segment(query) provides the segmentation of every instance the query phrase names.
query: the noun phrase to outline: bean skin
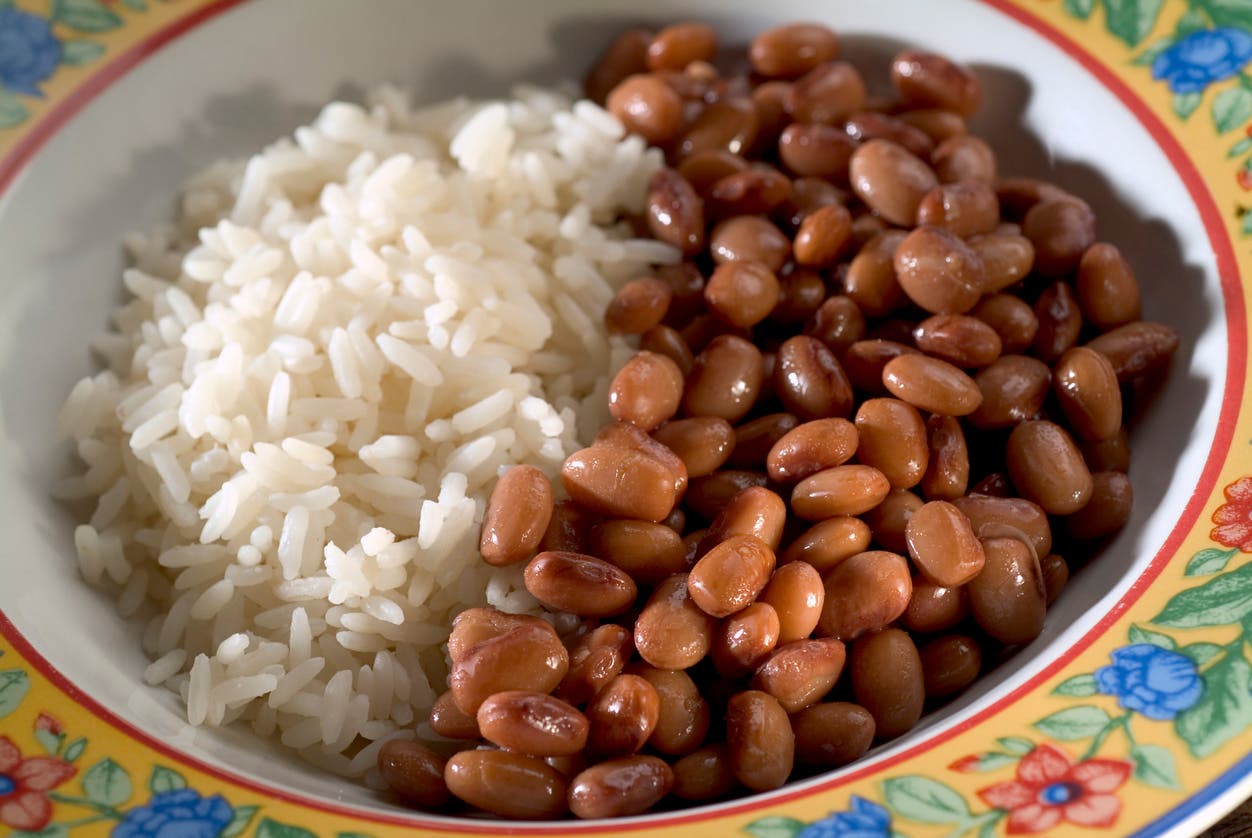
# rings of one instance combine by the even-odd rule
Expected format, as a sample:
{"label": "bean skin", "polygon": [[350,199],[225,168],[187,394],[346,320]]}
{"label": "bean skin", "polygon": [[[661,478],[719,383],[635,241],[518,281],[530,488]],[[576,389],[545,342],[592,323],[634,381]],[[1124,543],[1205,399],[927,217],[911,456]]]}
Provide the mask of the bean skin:
{"label": "bean skin", "polygon": [[890,483],[884,474],[876,468],[858,464],[849,464],[826,469],[810,476],[799,482],[792,491],[791,504],[793,512],[803,519],[815,521],[842,515],[859,515],[875,507],[884,499],[891,489]]}
{"label": "bean skin", "polygon": [[571,812],[579,818],[590,819],[621,817],[640,814],[648,810],[668,794],[674,783],[674,773],[665,762],[656,757],[636,755],[603,762],[588,768],[574,777],[568,788],[568,805]]}
{"label": "bean skin", "polygon": [[714,620],[694,603],[688,593],[688,581],[686,573],[669,577],[657,586],[635,623],[634,641],[640,656],[648,663],[662,669],[686,669],[698,663],[709,651],[715,624]]}
{"label": "bean skin", "polygon": [[786,712],[773,696],[758,690],[749,690],[732,696],[726,710],[727,741],[732,771],[741,784],[754,791],[767,791],[780,787],[787,781],[793,767],[795,738]]}
{"label": "bean skin", "polygon": [[978,537],[984,539],[999,537],[1015,537],[1029,544],[1036,555],[1041,556],[1048,554],[1052,548],[1052,536],[1048,517],[1039,505],[1023,498],[996,497],[972,493],[964,497],[955,499],[952,503],[965,514]]}
{"label": "bean skin", "polygon": [[858,759],[868,750],[874,738],[875,728],[873,716],[864,708],[849,702],[833,702],[813,705],[798,712],[792,718],[797,761],[803,764],[825,768],[837,768]]}
{"label": "bean skin", "polygon": [[859,463],[877,468],[895,489],[910,488],[920,482],[926,471],[929,455],[925,423],[916,408],[900,399],[866,399],[858,409],[855,421],[858,443],[856,451]]}
{"label": "bean skin", "polygon": [[552,485],[546,475],[534,466],[518,465],[509,469],[497,482],[488,501],[482,525],[479,549],[484,561],[495,566],[515,564],[530,557],[538,546],[549,524],[554,506]]}
{"label": "bean skin", "polygon": [[528,563],[524,573],[524,582],[529,593],[552,610],[569,612],[583,617],[608,617],[623,613],[634,603],[637,593],[635,582],[627,573],[610,563],[592,556],[577,553],[552,551],[538,554]]}
{"label": "bean skin", "polygon": [[458,798],[480,809],[505,818],[526,819],[550,819],[559,817],[567,811],[566,795],[567,781],[557,770],[539,758],[502,750],[468,750],[453,755],[446,764],[444,778],[448,789]]}
{"label": "bean skin", "polygon": [[768,544],[751,535],[737,535],[729,538],[714,547],[700,559],[692,569],[688,578],[688,590],[692,600],[701,610],[713,617],[724,617],[739,611],[755,600],[768,582],[775,565],[775,556]]}
{"label": "bean skin", "polygon": [[535,756],[565,756],[580,752],[586,743],[589,726],[587,718],[571,705],[547,694],[522,691],[504,691],[491,696],[478,708],[477,721],[484,738],[506,749]]}
{"label": "bean skin", "polygon": [[858,703],[874,717],[876,735],[881,739],[891,739],[911,729],[920,718],[924,705],[925,693],[922,663],[916,647],[907,633],[898,629],[888,628],[860,638],[851,646],[849,661],[853,690]]}
{"label": "bean skin", "polygon": [[1046,607],[1046,592],[1038,560],[1025,543],[1014,538],[992,538],[983,540],[986,563],[983,571],[969,584],[970,606],[975,621],[990,636],[1007,645],[1027,643],[1042,633]]}
{"label": "bean skin", "polygon": [[907,607],[913,590],[907,562],[901,555],[884,551],[868,551],[846,558],[825,575],[826,597],[817,629],[819,635],[835,637],[847,642],[863,634],[881,629],[901,616]]}
{"label": "bean skin", "polygon": [[728,461],[735,444],[734,428],[722,418],[706,416],[674,421],[665,424],[654,432],[654,438],[669,448],[683,460],[690,478],[701,477],[714,472]]}
{"label": "bean skin", "polygon": [[439,754],[412,740],[392,739],[384,744],[379,751],[377,765],[382,778],[391,790],[416,807],[430,811],[436,811],[446,807],[451,797],[444,779],[445,761]]}
{"label": "bean skin", "polygon": [[1023,496],[1037,503],[1048,513],[1062,515],[1073,513],[1085,506],[1091,497],[1093,486],[1091,475],[1077,447],[1067,432],[1056,424],[1045,421],[1029,421],[1018,425],[1010,435],[1007,448],[1006,461],[1011,479]]}
{"label": "bean skin", "polygon": [[783,563],[802,561],[812,565],[823,576],[845,559],[865,551],[870,546],[871,532],[867,524],[859,518],[848,516],[837,516],[819,522],[795,539],[783,552]]}

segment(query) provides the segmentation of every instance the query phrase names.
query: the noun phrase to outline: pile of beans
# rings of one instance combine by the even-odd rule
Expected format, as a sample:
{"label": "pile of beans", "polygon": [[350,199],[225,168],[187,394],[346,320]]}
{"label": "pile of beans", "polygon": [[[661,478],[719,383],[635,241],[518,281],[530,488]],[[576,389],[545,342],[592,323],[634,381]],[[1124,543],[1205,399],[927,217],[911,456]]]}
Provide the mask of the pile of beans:
{"label": "pile of beans", "polygon": [[539,470],[521,465],[503,475],[491,496],[482,529],[481,557],[495,566],[525,562],[525,586],[548,608],[582,617],[582,629],[562,639],[545,620],[475,608],[458,615],[449,639],[450,687],[431,712],[432,729],[462,746],[448,758],[410,740],[387,743],[379,767],[395,792],[421,808],[446,809],[453,800],[508,818],[611,817],[641,813],[665,801],[704,801],[777,788],[796,774],[840,766],[915,725],[928,704],[964,690],[992,655],[1035,639],[1070,570],[1062,553],[1080,561],[1128,520],[1131,504],[1124,400],[1137,380],[1164,367],[1179,342],[1170,327],[1141,320],[1138,282],[1116,245],[1097,241],[1094,212],[1079,198],[1047,182],[998,176],[994,151],[965,127],[982,98],[975,76],[941,56],[908,49],[891,63],[892,96],[876,100],[827,27],[799,23],[763,32],[750,43],[747,72],[719,72],[715,32],[701,23],[622,34],[588,78],[587,93],[666,154],[670,165],[653,179],[641,228],[685,253],[685,263],[627,283],[605,313],[606,329],[638,337],[639,350],[612,381],[608,404],[616,421],[563,464],[560,494]]}

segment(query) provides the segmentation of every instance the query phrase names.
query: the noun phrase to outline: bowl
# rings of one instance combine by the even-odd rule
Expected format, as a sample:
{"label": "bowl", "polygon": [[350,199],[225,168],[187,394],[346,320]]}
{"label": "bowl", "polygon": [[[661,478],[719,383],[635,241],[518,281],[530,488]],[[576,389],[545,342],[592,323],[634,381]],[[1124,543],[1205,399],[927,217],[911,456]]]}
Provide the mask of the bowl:
{"label": "bowl", "polygon": [[[173,817],[211,825],[229,835],[521,833],[846,834],[988,835],[1085,827],[1123,835],[1195,831],[1252,794],[1252,674],[1244,632],[1252,614],[1252,466],[1245,392],[1247,345],[1244,270],[1252,267],[1245,236],[1252,96],[1238,70],[1252,55],[1252,15],[1235,4],[1043,2],[1036,0],[831,2],[716,0],[536,0],[528,3],[293,0],[188,0],[182,2],[77,0],[0,9],[0,250],[5,256],[0,313],[0,596],[0,823],[89,832]],[[1079,570],[1049,615],[1046,631],[916,728],[845,769],[725,803],[607,823],[522,824],[440,817],[409,811],[368,788],[330,776],[242,730],[191,728],[174,694],[144,685],[137,627],[119,618],[111,600],[81,582],[73,557],[73,515],[51,498],[53,485],[70,469],[70,451],[51,437],[57,411],[75,381],[92,370],[88,345],[120,299],[123,234],[170,218],[180,182],[215,159],[249,154],[308,121],[327,100],[355,99],[380,82],[401,83],[419,101],[504,94],[519,80],[543,84],[580,77],[611,37],[627,25],[688,19],[711,21],[726,43],[743,43],[763,27],[790,20],[824,21],[845,36],[845,53],[883,77],[890,56],[907,44],[933,49],[972,65],[982,81],[986,103],[973,125],[999,151],[1001,171],[1048,178],[1088,200],[1098,216],[1101,238],[1122,245],[1143,286],[1145,317],[1176,326],[1183,344],[1167,375],[1136,407],[1133,517],[1096,560]],[[19,762],[51,756],[40,779],[20,780]],[[36,817],[5,807],[18,798]]]}

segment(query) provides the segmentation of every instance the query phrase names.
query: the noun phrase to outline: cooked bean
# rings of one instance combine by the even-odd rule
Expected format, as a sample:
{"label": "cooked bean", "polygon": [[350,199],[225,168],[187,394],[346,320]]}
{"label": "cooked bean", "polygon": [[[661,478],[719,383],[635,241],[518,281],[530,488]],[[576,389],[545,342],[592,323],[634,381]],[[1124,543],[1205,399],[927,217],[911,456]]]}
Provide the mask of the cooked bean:
{"label": "cooked bean", "polygon": [[966,68],[940,55],[911,49],[900,52],[891,63],[891,79],[906,107],[934,107],[953,111],[967,117],[976,112],[981,104],[981,87],[976,77]]}
{"label": "cooked bean", "polygon": [[444,777],[447,787],[456,797],[482,810],[502,817],[520,819],[553,819],[567,812],[566,793],[567,781],[557,770],[539,758],[502,750],[466,750],[453,755],[445,766]]}
{"label": "cooked bean", "polygon": [[997,178],[995,185],[1005,219],[1022,222],[1027,212],[1037,205],[1047,201],[1076,200],[1073,195],[1058,186],[1040,180],[1023,177]]}
{"label": "cooked bean", "polygon": [[997,497],[972,493],[965,497],[954,500],[953,504],[965,514],[970,521],[976,535],[981,539],[1004,537],[1018,538],[1029,545],[1037,556],[1042,556],[1051,551],[1052,543],[1051,531],[1047,515],[1039,505],[1023,498],[1011,497]]}
{"label": "cooked bean", "polygon": [[1032,345],[1039,325],[1032,308],[1024,301],[1010,294],[997,293],[985,297],[969,313],[990,326],[997,334],[1001,343],[1001,352],[1006,355],[1022,353]]}
{"label": "cooked bean", "polygon": [[864,106],[866,95],[865,84],[860,74],[852,64],[844,61],[835,61],[817,65],[793,83],[783,103],[787,111],[795,121],[800,123],[837,125]]}
{"label": "cooked bean", "polygon": [[991,233],[999,223],[999,208],[995,193],[989,183],[978,180],[965,180],[941,185],[927,193],[918,205],[917,224],[938,227],[960,237]]}
{"label": "cooked bean", "polygon": [[982,548],[968,518],[955,506],[945,501],[931,501],[915,511],[909,520],[906,531],[908,551],[915,565],[928,580],[938,585],[953,588],[966,584],[981,571],[985,560]]}
{"label": "cooked bean", "polygon": [[1083,318],[1101,330],[1107,330],[1141,319],[1141,303],[1139,286],[1132,269],[1119,249],[1114,244],[1096,243],[1087,248],[1079,262],[1076,280],[1076,292]]}
{"label": "cooked bean", "polygon": [[851,216],[847,209],[839,205],[821,207],[804,218],[800,225],[793,242],[795,259],[798,264],[821,267],[831,264],[840,256],[851,235]]}
{"label": "cooked bean", "polygon": [[705,543],[709,548],[733,536],[753,536],[767,545],[771,551],[777,550],[781,541],[787,513],[786,503],[774,492],[763,487],[752,486],[745,489],[732,498],[710,526]]}
{"label": "cooked bean", "polygon": [[992,495],[998,498],[1012,498],[1015,493],[1006,474],[1001,471],[987,474],[971,488],[970,494]]}
{"label": "cooked bean", "polygon": [[734,535],[712,547],[693,567],[688,578],[688,591],[693,602],[710,616],[724,617],[739,611],[755,600],[768,581],[774,569],[776,559],[768,544],[752,535]]}
{"label": "cooked bean", "polygon": [[919,496],[906,489],[893,489],[880,504],[862,516],[872,531],[874,540],[882,549],[903,554],[908,550],[905,534],[908,522],[914,512],[925,503]]}
{"label": "cooked bean", "polygon": [[701,748],[681,758],[673,764],[674,783],[671,792],[678,799],[693,801],[710,801],[727,795],[735,786],[736,780],[730,765],[729,755],[725,745],[719,744]]}
{"label": "cooked bean", "polygon": [[1113,366],[1104,355],[1087,347],[1078,347],[1069,350],[1061,357],[1053,371],[1054,392],[1070,426],[1081,440],[1096,441],[1113,437],[1122,426],[1122,397]]}
{"label": "cooked bean", "polygon": [[609,93],[621,82],[629,76],[647,71],[647,52],[654,35],[650,30],[636,28],[627,30],[620,35],[604,53],[585,79],[584,89],[588,98],[600,104],[604,104]]}
{"label": "cooked bean", "polygon": [[934,148],[934,141],[923,131],[896,117],[874,111],[860,111],[849,116],[843,124],[844,130],[851,137],[859,142],[880,138],[894,141],[922,159],[928,158]]}
{"label": "cooked bean", "polygon": [[667,423],[655,431],[654,438],[674,451],[683,462],[690,478],[701,477],[714,472],[726,462],[734,448],[735,435],[733,427],[722,418],[710,416],[702,416]]}
{"label": "cooked bean", "polygon": [[479,545],[480,554],[488,564],[499,566],[514,564],[529,558],[538,546],[549,524],[554,507],[553,488],[547,476],[533,466],[522,464],[508,469],[499,479],[493,488],[484,514]]}
{"label": "cooked bean", "polygon": [[862,402],[856,413],[855,424],[857,443],[856,456],[861,464],[878,468],[895,489],[909,488],[917,484],[925,473],[929,455],[925,423],[915,407],[899,399],[877,398]]}
{"label": "cooked bean", "polygon": [[757,166],[745,171],[729,174],[715,182],[709,189],[707,197],[714,215],[719,217],[772,212],[784,203],[791,193],[791,180],[773,167]]}
{"label": "cooked bean", "polygon": [[466,714],[474,714],[489,696],[505,690],[528,690],[545,693],[553,690],[565,676],[569,665],[568,653],[551,629],[544,630],[532,625],[522,625],[470,647],[460,658],[454,660],[449,680],[455,704]]}
{"label": "cooked bean", "polygon": [[539,550],[568,550],[578,552],[585,551],[587,544],[587,537],[595,521],[595,516],[570,499],[563,499],[555,503],[549,524],[539,544]]}
{"label": "cooked bean", "polygon": [[674,783],[674,774],[668,765],[657,757],[636,755],[599,763],[579,773],[570,783],[568,791],[569,810],[578,817],[588,819],[622,817],[644,813],[668,794]]}
{"label": "cooked bean", "polygon": [[1095,442],[1081,442],[1080,446],[1084,459],[1093,473],[1100,471],[1116,471],[1127,472],[1129,465],[1129,451],[1128,438],[1125,427],[1121,427],[1116,434],[1108,439]]}
{"label": "cooked bean", "polygon": [[1082,508],[1091,498],[1093,486],[1091,474],[1070,435],[1058,425],[1044,420],[1021,422],[1009,436],[1006,453],[1006,462],[1010,478],[1023,496],[1037,503],[1048,513],[1062,515],[1073,513]]}
{"label": "cooked bean", "polygon": [[786,409],[803,421],[845,416],[851,412],[853,397],[851,385],[834,353],[817,339],[806,335],[797,335],[787,339],[779,348],[773,378],[774,389]]}
{"label": "cooked bean", "polygon": [[[996,180],[997,164],[994,152],[988,144],[978,136],[962,133],[942,139],[931,154],[930,161],[938,178],[941,183],[954,183],[964,181],[979,181],[994,184]],[[997,191],[997,202],[1001,199]]]}
{"label": "cooked bean", "polygon": [[922,663],[914,642],[907,633],[898,629],[888,628],[859,638],[850,646],[849,661],[853,689],[857,703],[866,709],[874,719],[876,736],[881,739],[891,739],[911,729],[920,718],[924,707],[925,693]]}
{"label": "cooked bean", "polygon": [[710,309],[732,325],[745,328],[755,325],[766,318],[774,308],[779,300],[780,290],[779,282],[772,270],[757,262],[738,260],[722,263],[715,268],[704,289],[705,299]]}
{"label": "cooked bean", "polygon": [[768,482],[765,473],[753,471],[724,469],[710,475],[694,480],[684,502],[690,511],[707,520],[713,520],[721,513],[735,496],[751,486],[763,486]]}
{"label": "cooked bean", "polygon": [[1002,232],[995,232],[984,235],[974,236],[967,243],[984,266],[982,293],[995,293],[1010,287],[1029,274],[1034,264],[1035,256],[1034,246],[1028,238],[1018,234]]}
{"label": "cooked bean", "polygon": [[791,120],[785,109],[785,102],[791,86],[789,82],[781,80],[764,81],[751,90],[752,103],[756,111],[758,127],[757,134],[749,153],[755,157],[768,156],[776,147],[782,132]]}
{"label": "cooked bean", "polygon": [[655,174],[649,183],[647,202],[647,219],[650,233],[657,239],[671,245],[688,254],[693,254],[704,248],[704,216],[703,201],[685,179],[672,169],[662,169]]}
{"label": "cooked bean", "polygon": [[1046,593],[1046,603],[1049,608],[1063,590],[1069,579],[1069,570],[1064,558],[1056,554],[1049,554],[1040,560],[1040,567]]}
{"label": "cooked bean", "polygon": [[563,485],[572,499],[591,510],[607,516],[662,521],[673,508],[675,499],[674,473],[666,464],[640,451],[619,446],[597,445],[576,452],[566,459],[561,474]]}
{"label": "cooked bean", "polygon": [[847,464],[823,470],[803,479],[793,489],[791,503],[793,512],[802,519],[815,521],[842,515],[858,515],[878,505],[891,489],[890,483],[884,474],[876,468],[859,464]]}
{"label": "cooked bean", "polygon": [[755,402],[763,382],[764,374],[761,353],[755,345],[741,338],[729,335],[715,337],[696,358],[692,369],[687,377],[683,403],[688,413],[694,416],[714,416],[733,422],[745,415]]}
{"label": "cooked bean", "polygon": [[927,311],[938,314],[961,314],[971,309],[981,296],[985,282],[985,272],[981,259],[966,243],[951,233],[935,227],[922,226],[912,231],[900,243],[894,255],[894,268],[900,286],[912,301]]}
{"label": "cooked bean", "polygon": [[684,463],[676,454],[632,423],[618,421],[610,423],[602,427],[594,437],[592,447],[624,448],[646,456],[663,466],[671,476],[675,497],[680,498],[686,490],[688,479]]}
{"label": "cooked bean", "polygon": [[526,590],[542,603],[554,610],[568,612],[584,617],[604,617],[617,615],[627,610],[634,603],[637,592],[636,585],[629,575],[614,565],[592,556],[571,552],[542,552],[531,559],[524,572]]}
{"label": "cooked bean", "polygon": [[691,262],[684,262],[676,264],[658,266],[653,275],[670,285],[672,297],[663,323],[676,329],[703,311],[703,294],[704,276]]}
{"label": "cooked bean", "polygon": [[1007,645],[1026,643],[1038,636],[1043,629],[1046,606],[1046,593],[1038,560],[1029,546],[1015,538],[992,538],[983,540],[986,563],[983,570],[968,586],[971,612],[978,625],[991,637]]}
{"label": "cooked bean", "polygon": [[772,323],[795,326],[811,319],[819,309],[826,297],[826,282],[816,270],[794,267],[790,272],[779,278],[779,299],[774,309],[770,312],[769,319]]}
{"label": "cooked bean", "polygon": [[608,396],[609,412],[616,420],[629,422],[646,431],[652,431],[677,413],[682,397],[684,376],[677,364],[666,356],[646,351],[639,351],[618,372],[611,381]]}
{"label": "cooked bean", "polygon": [[873,716],[864,708],[849,702],[831,702],[812,705],[795,714],[791,719],[795,740],[796,760],[803,764],[825,768],[841,767],[861,757],[869,748],[874,738],[875,726]]}
{"label": "cooked bean", "polygon": [[794,713],[820,701],[834,686],[842,672],[846,654],[843,643],[836,638],[821,638],[796,640],[776,647],[769,657],[757,670],[751,682],[752,688],[771,694],[788,713]]}
{"label": "cooked bean", "polygon": [[464,657],[476,645],[490,639],[498,637],[518,627],[524,626],[536,628],[548,632],[555,638],[556,634],[549,623],[534,615],[512,614],[488,607],[476,607],[466,609],[457,614],[453,620],[448,643],[449,658],[454,662]]}
{"label": "cooked bean", "polygon": [[776,610],[768,603],[757,601],[727,618],[721,623],[715,632],[711,649],[711,658],[719,674],[726,678],[737,678],[752,672],[764,661],[779,642],[780,620]]}
{"label": "cooked bean", "polygon": [[886,316],[907,304],[908,298],[899,280],[895,258],[901,244],[907,236],[900,230],[888,230],[874,236],[862,246],[850,264],[844,277],[844,292],[860,309],[865,316],[876,317]]}
{"label": "cooked bean", "polygon": [[808,638],[816,626],[820,616],[826,593],[818,570],[806,562],[797,560],[779,566],[757,601],[772,606],[777,615],[779,625],[778,642],[787,643]]}
{"label": "cooked bean", "polygon": [[734,695],[729,701],[726,712],[727,743],[732,771],[741,784],[754,791],[768,791],[779,787],[787,781],[794,763],[794,737],[786,711],[773,696],[758,690],[749,690]]}
{"label": "cooked bean", "polygon": [[783,129],[778,141],[779,158],[786,168],[798,177],[830,178],[841,181],[847,181],[849,163],[858,145],[845,132],[834,126],[824,124],[794,123]]}
{"label": "cooked bean", "polygon": [[707,23],[685,22],[668,26],[660,30],[651,41],[646,55],[649,68],[655,71],[662,70],[682,70],[695,61],[712,61],[717,51],[717,37],[715,31]]}
{"label": "cooked bean", "polygon": [[928,463],[926,472],[920,484],[923,494],[927,500],[952,500],[965,494],[968,483],[970,465],[965,436],[959,421],[951,416],[936,415],[927,420]]}
{"label": "cooked bean", "polygon": [[871,539],[871,529],[859,518],[848,516],[837,516],[819,522],[796,538],[783,554],[782,560],[783,564],[802,561],[810,564],[824,575],[842,561],[867,549]]}
{"label": "cooked bean", "polygon": [[904,613],[912,593],[908,564],[901,555],[884,551],[867,551],[852,556],[837,564],[824,578],[826,594],[818,631],[821,635],[835,637],[847,642],[863,634],[883,628]]}
{"label": "cooked bean", "polygon": [[429,748],[411,740],[393,739],[386,742],[378,752],[377,765],[380,775],[389,788],[407,802],[426,810],[437,810],[446,806],[451,796],[444,780],[445,759]]}
{"label": "cooked bean", "polygon": [[913,577],[911,598],[901,620],[902,625],[910,631],[925,634],[931,634],[950,629],[962,622],[968,614],[968,599],[964,588],[949,588],[934,584],[919,574]]}
{"label": "cooked bean", "polygon": [[666,755],[682,755],[694,752],[703,742],[710,726],[710,709],[699,688],[685,671],[663,670],[648,666],[641,666],[631,671],[650,682],[659,698],[659,712],[656,724],[647,745]]}
{"label": "cooked bean", "polygon": [[1108,331],[1089,342],[1087,346],[1106,356],[1112,364],[1120,383],[1126,383],[1166,365],[1180,343],[1177,331],[1170,326],[1148,321],[1134,321]]}
{"label": "cooked bean", "polygon": [[683,126],[683,105],[681,97],[668,85],[657,76],[646,74],[639,74],[628,77],[611,90],[606,101],[606,108],[621,121],[627,131],[638,134],[651,144],[664,144],[674,138]]}
{"label": "cooked bean", "polygon": [[574,707],[562,700],[543,693],[516,690],[497,693],[489,697],[478,709],[477,721],[484,738],[503,748],[536,756],[561,756],[579,752],[586,744],[589,726],[587,718]]}
{"label": "cooked bean", "polygon": [[570,649],[570,668],[553,694],[572,705],[584,705],[617,676],[622,672],[628,658],[633,654],[634,648],[631,633],[621,626],[613,624],[606,624],[593,629],[578,639]]}
{"label": "cooked bean", "polygon": [[640,750],[648,740],[656,726],[660,711],[658,694],[649,681],[634,674],[620,674],[598,692],[586,709],[586,717],[590,725],[586,743],[589,753],[601,758],[632,754]]}
{"label": "cooked bean", "polygon": [[747,215],[732,217],[719,223],[714,227],[709,239],[709,249],[713,259],[718,264],[742,261],[760,263],[769,271],[775,273],[782,269],[791,252],[791,243],[775,225],[763,216]]}
{"label": "cooked bean", "polygon": [[475,716],[464,713],[456,704],[451,690],[447,690],[438,697],[433,704],[429,716],[429,722],[432,729],[441,736],[449,739],[468,740],[476,740],[482,738]]}
{"label": "cooked bean", "polygon": [[1022,220],[1022,234],[1032,242],[1035,250],[1034,270],[1045,276],[1065,276],[1073,273],[1077,267],[1082,255],[1095,241],[1095,215],[1086,203],[1074,198],[1044,200],[1032,207]]}
{"label": "cooked bean", "polygon": [[760,417],[735,428],[735,446],[728,461],[730,465],[740,468],[758,468],[767,462],[768,455],[778,441],[798,426],[799,420],[791,413],[775,413]]}
{"label": "cooked bean", "polygon": [[903,111],[897,115],[898,119],[922,131],[937,145],[953,137],[965,135],[968,131],[964,118],[951,111],[940,109],[919,109]]}
{"label": "cooked bean", "polygon": [[800,176],[793,181],[789,198],[775,213],[775,217],[784,229],[796,231],[808,216],[825,207],[842,206],[847,198],[846,193],[828,181],[817,177],[808,177]]}
{"label": "cooked bean", "polygon": [[1076,344],[1083,323],[1076,301],[1068,283],[1058,282],[1045,289],[1037,300],[1034,309],[1039,325],[1033,345],[1035,355],[1046,363],[1052,363]]}
{"label": "cooked bean", "polygon": [[976,382],[959,369],[944,361],[919,354],[905,354],[891,360],[883,367],[882,380],[887,390],[898,398],[922,410],[949,416],[965,416],[977,410],[983,399]]}
{"label": "cooked bean", "polygon": [[842,357],[851,346],[864,337],[866,326],[865,316],[852,298],[846,295],[834,295],[825,299],[813,315],[804,332],[819,339],[838,356]]}
{"label": "cooked bean", "polygon": [[822,63],[833,60],[839,54],[839,41],[837,35],[825,26],[809,23],[794,23],[763,31],[754,37],[749,48],[748,57],[754,71],[765,77],[791,79],[797,78]]}
{"label": "cooked bean", "polygon": [[883,370],[890,361],[902,355],[911,354],[920,354],[916,348],[894,341],[879,339],[868,339],[855,342],[849,347],[843,357],[845,371],[856,390],[872,394],[885,394],[887,390],[883,382]]}
{"label": "cooked bean", "polygon": [[928,698],[942,698],[961,692],[977,678],[981,668],[981,651],[977,641],[966,635],[954,634],[935,638],[918,649],[924,676],[925,693]]}
{"label": "cooked bean", "polygon": [[982,397],[981,405],[969,417],[970,424],[977,428],[986,429],[1008,428],[1034,417],[1042,408],[1047,396],[1052,373],[1044,363],[1036,359],[1020,355],[1004,355],[991,365],[977,373],[974,379]]}
{"label": "cooked bean", "polygon": [[882,139],[873,139],[859,146],[849,159],[849,176],[853,191],[871,208],[892,224],[906,226],[915,222],[918,206],[925,194],[939,184],[934,173],[926,163],[897,143]]}
{"label": "cooked bean", "polygon": [[702,198],[708,198],[713,186],[728,176],[749,171],[749,163],[741,156],[721,148],[713,148],[691,154],[683,159],[677,166],[678,173],[684,177]]}
{"label": "cooked bean", "polygon": [[1125,526],[1132,510],[1133,498],[1132,484],[1124,473],[1116,471],[1095,472],[1092,476],[1093,487],[1090,501],[1081,509],[1066,518],[1064,525],[1066,533],[1074,539],[1093,540],[1113,534]]}
{"label": "cooked bean", "polygon": [[631,281],[622,286],[606,308],[605,323],[610,332],[626,334],[642,334],[657,326],[664,317],[673,295],[670,285],[655,277],[643,277]]}
{"label": "cooked bean", "polygon": [[716,622],[693,602],[688,593],[687,574],[677,574],[666,579],[657,586],[636,620],[634,628],[634,642],[640,656],[648,663],[662,669],[687,669],[701,660],[708,652]]}
{"label": "cooked bean", "polygon": [[679,144],[679,153],[682,158],[695,153],[715,149],[723,149],[739,155],[752,146],[758,130],[756,110],[750,99],[737,97],[726,97],[718,100],[703,109],[682,137]]}

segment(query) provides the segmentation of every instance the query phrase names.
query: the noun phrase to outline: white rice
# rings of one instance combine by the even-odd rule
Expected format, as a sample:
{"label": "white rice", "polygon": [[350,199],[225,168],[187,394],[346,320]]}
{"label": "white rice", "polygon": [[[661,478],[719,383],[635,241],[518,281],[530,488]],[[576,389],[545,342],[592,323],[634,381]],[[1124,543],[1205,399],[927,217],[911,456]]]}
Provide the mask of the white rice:
{"label": "white rice", "polygon": [[[511,465],[529,462],[550,474],[605,418],[605,381],[631,350],[599,329],[604,307],[621,283],[677,255],[656,242],[632,240],[620,216],[642,210],[647,181],[663,161],[601,108],[547,90],[518,90],[510,101],[481,103],[458,100],[414,111],[395,90],[384,89],[366,106],[329,104],[314,123],[245,162],[215,164],[186,185],[178,225],[126,240],[134,264],[122,276],[132,299],[113,315],[115,329],[97,347],[108,368],[75,385],[57,422],[58,433],[73,439],[85,469],[62,486],[67,499],[95,499],[94,513],[73,534],[82,575],[116,593],[124,614],[147,609],[145,681],[179,691],[193,724],[223,724],[239,718],[331,770],[364,776],[382,742],[424,719],[446,676],[442,645],[453,614],[475,604],[542,613],[521,582],[520,568],[492,569],[476,555],[478,525],[494,478]],[[547,615],[564,628],[569,615]]]}

